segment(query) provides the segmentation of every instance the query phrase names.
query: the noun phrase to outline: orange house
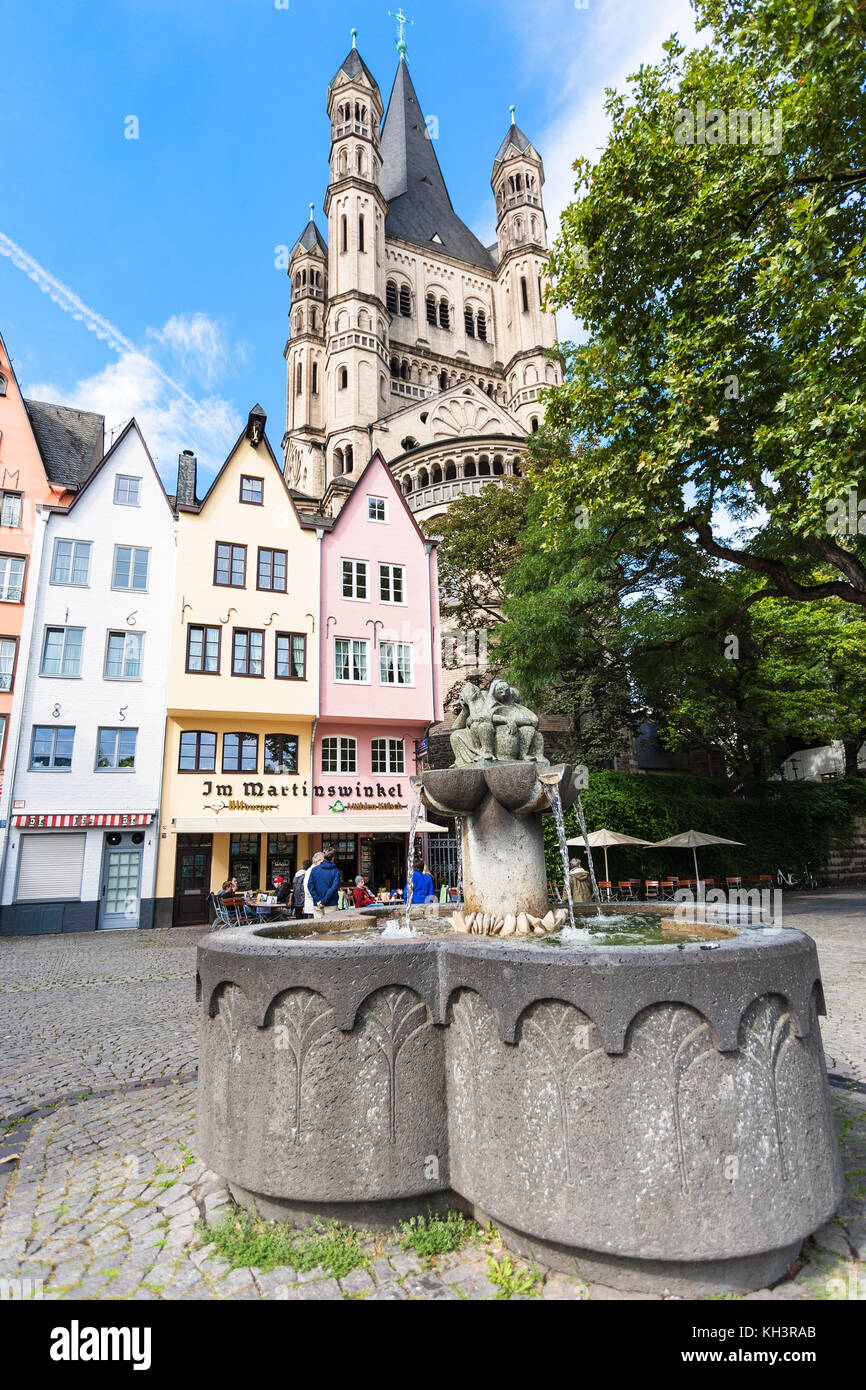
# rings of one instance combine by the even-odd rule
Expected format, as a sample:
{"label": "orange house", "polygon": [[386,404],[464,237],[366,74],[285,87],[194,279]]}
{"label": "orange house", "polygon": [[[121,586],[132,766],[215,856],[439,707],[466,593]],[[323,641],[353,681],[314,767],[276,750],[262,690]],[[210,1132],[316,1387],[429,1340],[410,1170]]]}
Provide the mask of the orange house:
{"label": "orange house", "polygon": [[22,642],[26,598],[31,566],[41,559],[33,554],[38,503],[68,504],[91,467],[103,454],[103,417],[89,412],[24,400],[3,338],[0,334],[0,788],[6,763],[8,735],[16,689],[24,687],[27,653]]}

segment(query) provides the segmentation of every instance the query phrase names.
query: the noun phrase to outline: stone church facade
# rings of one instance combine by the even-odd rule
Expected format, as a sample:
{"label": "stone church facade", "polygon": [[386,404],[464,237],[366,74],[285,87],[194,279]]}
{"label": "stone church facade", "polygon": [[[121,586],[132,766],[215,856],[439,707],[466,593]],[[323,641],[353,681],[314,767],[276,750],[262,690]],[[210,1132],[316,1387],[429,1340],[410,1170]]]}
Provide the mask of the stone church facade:
{"label": "stone church facade", "polygon": [[283,442],[285,477],[300,510],[336,516],[373,451],[380,449],[419,523],[441,515],[453,499],[520,471],[526,436],[539,427],[543,412],[540,392],[561,380],[560,365],[547,354],[556,342],[554,317],[542,307],[542,272],[548,257],[541,156],[513,121],[493,160],[491,183],[497,211],[497,242],[485,248],[454,211],[409,71],[403,46],[386,114],[376,82],[354,45],[328,87],[327,108],[331,123],[330,178],[324,205],[328,220],[327,243],[312,218],[290,253],[290,336],[286,345],[287,415]]}

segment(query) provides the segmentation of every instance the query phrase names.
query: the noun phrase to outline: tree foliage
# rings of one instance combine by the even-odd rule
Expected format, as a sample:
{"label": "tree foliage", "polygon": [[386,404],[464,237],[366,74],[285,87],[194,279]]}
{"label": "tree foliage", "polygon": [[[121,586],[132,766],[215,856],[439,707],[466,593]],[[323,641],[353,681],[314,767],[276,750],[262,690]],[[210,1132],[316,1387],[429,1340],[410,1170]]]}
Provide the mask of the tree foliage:
{"label": "tree foliage", "polygon": [[[571,350],[565,382],[548,394],[548,418],[557,433],[593,444],[591,451],[565,451],[543,473],[544,515],[550,534],[570,531],[575,508],[581,502],[607,528],[629,527],[634,554],[681,544],[748,571],[760,580],[743,599],[749,606],[774,598],[821,602],[832,597],[866,609],[866,279],[864,275],[866,154],[865,8],[850,0],[695,0],[699,25],[711,27],[710,42],[688,54],[675,38],[666,42],[663,61],[641,67],[626,93],[608,93],[611,137],[596,164],[578,160],[576,199],[566,211],[552,257],[551,303],[570,307],[588,328],[589,342]],[[853,528],[833,529],[827,515],[854,490]],[[757,132],[747,112],[764,113],[757,143],[740,143]],[[682,113],[693,113],[694,143],[684,143],[690,131]]]}

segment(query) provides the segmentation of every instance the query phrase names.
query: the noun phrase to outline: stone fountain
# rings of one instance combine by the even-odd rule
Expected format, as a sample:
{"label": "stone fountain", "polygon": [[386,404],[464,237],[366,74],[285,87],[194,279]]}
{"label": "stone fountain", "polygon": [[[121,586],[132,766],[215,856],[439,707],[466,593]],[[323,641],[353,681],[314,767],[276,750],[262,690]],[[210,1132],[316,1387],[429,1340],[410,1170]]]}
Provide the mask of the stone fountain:
{"label": "stone fountain", "polygon": [[510,1247],[555,1267],[622,1288],[693,1293],[754,1290],[782,1277],[807,1236],[831,1216],[842,1192],[818,1019],[824,1004],[815,944],[797,930],[743,930],[713,945],[610,946],[536,939],[549,930],[541,818],[556,793],[564,806],[575,796],[571,771],[546,762],[536,719],[504,681],[485,692],[465,686],[452,737],[456,766],[423,774],[415,788],[426,806],[461,821],[466,902],[449,932],[398,938],[378,934],[284,939],[266,927],[211,934],[198,948],[198,996],[201,1002],[198,1151],[242,1203],[265,1217],[332,1218],[382,1229],[416,1212],[456,1204],[497,1225]]}

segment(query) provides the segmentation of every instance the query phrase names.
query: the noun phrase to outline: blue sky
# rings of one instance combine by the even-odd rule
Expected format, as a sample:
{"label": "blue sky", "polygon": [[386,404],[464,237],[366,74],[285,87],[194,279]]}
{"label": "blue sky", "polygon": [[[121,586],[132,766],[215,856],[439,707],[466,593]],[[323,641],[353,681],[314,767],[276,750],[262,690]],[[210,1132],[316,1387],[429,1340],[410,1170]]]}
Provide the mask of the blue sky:
{"label": "blue sky", "polygon": [[[276,0],[7,0],[3,22],[2,100],[4,169],[0,199],[0,327],[26,395],[102,410],[110,428],[136,414],[167,483],[172,485],[178,450],[191,446],[199,456],[203,482],[221,461],[254,402],[262,402],[272,443],[278,451],[285,417],[283,348],[287,334],[288,284],[274,257],[301,233],[312,200],[321,229],[328,156],[327,85],[351,45],[350,29],[387,102],[396,66],[395,27],[386,3]],[[489,173],[514,102],[519,124],[541,148],[547,176],[545,199],[552,234],[571,188],[570,162],[579,154],[591,155],[604,141],[603,93],[641,63],[659,57],[661,41],[672,31],[695,41],[689,0],[591,0],[580,10],[573,1],[418,0],[403,7],[415,24],[407,29],[411,73],[426,115],[438,117],[437,153],[457,212],[489,243],[495,231]],[[138,139],[124,138],[130,115],[138,118]]]}

